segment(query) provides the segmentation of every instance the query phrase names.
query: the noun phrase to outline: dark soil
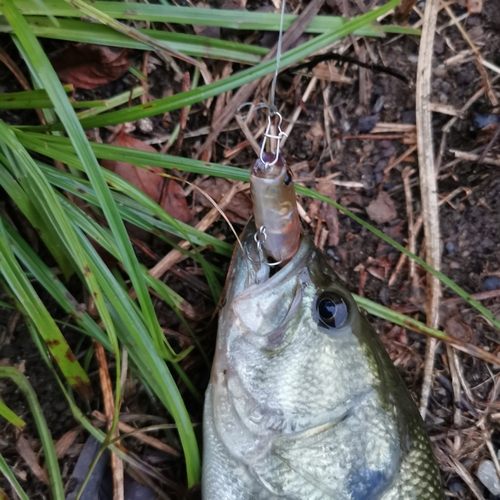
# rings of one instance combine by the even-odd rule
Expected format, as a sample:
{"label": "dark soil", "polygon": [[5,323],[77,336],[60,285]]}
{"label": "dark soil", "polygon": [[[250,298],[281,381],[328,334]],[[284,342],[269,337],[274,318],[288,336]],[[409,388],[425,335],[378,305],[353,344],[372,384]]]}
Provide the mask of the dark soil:
{"label": "dark soil", "polygon": [[[369,47],[368,61],[394,70],[408,78],[407,82],[379,70],[367,69],[367,103],[360,102],[359,69],[353,62],[347,65],[346,76],[353,78],[353,84],[319,82],[304,108],[283,151],[298,183],[320,189],[322,184],[331,186],[328,194],[367,221],[366,207],[383,191],[390,195],[397,215],[385,223],[370,222],[401,244],[407,245],[408,224],[402,174],[405,165],[414,168],[412,192],[414,219],[420,211],[416,152],[385,174],[386,167],[415,143],[415,135],[390,132],[377,139],[370,128],[376,123],[415,124],[415,83],[419,41],[418,37],[390,35],[384,39],[359,40],[360,48]],[[471,161],[455,161],[453,150],[481,154],[493,136],[497,125],[482,127],[482,122],[499,111],[484,94],[458,119],[447,136],[444,150],[439,152],[444,126],[453,116],[433,112],[434,147],[440,167],[438,174],[440,198],[456,192],[439,210],[443,272],[470,294],[500,289],[500,167]],[[471,399],[463,391],[455,404],[446,347],[438,347],[431,399],[426,422],[439,460],[444,484],[450,498],[474,498],[450,457],[462,463],[487,499],[495,498],[478,482],[475,473],[480,462],[490,456],[485,442],[490,432],[495,450],[500,446],[500,436],[494,414],[499,409],[494,383],[498,369],[458,352]],[[425,322],[425,272],[417,267],[416,289],[411,284],[407,262],[389,287],[388,280],[393,274],[400,255],[350,218],[302,199],[307,214],[324,216],[324,227],[332,231],[331,221],[338,217],[338,242],[323,247],[350,289],[386,306],[409,313]],[[34,387],[55,441],[77,426],[49,369],[44,365],[21,319],[12,335],[8,330],[13,312],[4,308],[0,315],[0,363],[21,366]],[[470,48],[454,26],[441,30],[435,41],[432,101],[458,111],[483,85],[473,59],[468,55],[460,64],[448,65],[447,60]],[[418,402],[421,388],[426,338],[373,318],[374,323],[398,369]],[[496,353],[500,344],[500,335],[465,302],[445,302],[455,295],[444,289],[441,327],[475,345]],[[495,0],[484,0],[482,14],[469,16],[461,22],[486,60],[500,67],[500,4]],[[206,288],[186,279],[184,273],[197,273],[184,261],[175,274],[169,271],[166,281],[195,307],[201,318],[192,325],[209,351],[214,347],[216,324],[206,325],[215,305],[207,298]],[[32,473],[16,451],[17,433],[4,423],[0,440],[0,451],[18,475],[30,498],[47,498],[47,489]],[[299,82],[293,69],[283,73],[279,79],[277,100],[286,124],[310,80],[304,75]],[[250,147],[226,161],[223,154],[245,139],[238,129],[220,134],[211,160],[246,168],[256,159]],[[37,433],[21,391],[8,381],[0,381],[0,393],[10,408],[29,422],[23,433],[38,452]],[[154,415],[168,422],[168,417],[138,383],[126,396],[124,411]],[[161,97],[168,91],[179,92],[181,87],[160,64],[149,75],[152,96]],[[78,91],[76,98],[106,98],[131,87],[136,81],[129,75],[94,91]],[[173,497],[186,497],[186,492],[171,485],[183,483],[182,461],[170,459],[168,467],[157,465],[170,482],[166,490]],[[179,111],[153,118],[154,132],[148,136],[137,130],[132,133],[141,140],[171,132],[178,120]],[[183,364],[200,391],[204,390],[209,374],[199,355],[193,354]],[[172,339],[179,347],[189,345],[186,334],[173,313],[158,303],[161,324],[180,334]],[[67,482],[87,436],[81,431],[60,464]],[[211,124],[211,110],[194,106],[188,119],[187,132]],[[0,118],[11,124],[37,123],[36,115],[30,111],[0,113]],[[82,360],[92,344],[68,329],[64,333]],[[136,248],[144,264],[150,267],[155,263],[152,257],[166,251],[158,242],[152,242],[150,256]],[[205,137],[184,140],[180,156],[192,157]],[[0,90],[8,92],[21,90],[9,72],[0,75]],[[27,71],[8,38],[2,37],[0,42],[23,70]],[[156,466],[159,462],[150,450],[134,442],[134,450]],[[500,318],[500,295],[481,302]],[[338,171],[342,186],[314,182]],[[195,421],[201,420],[201,406],[187,397],[187,403]],[[102,405],[97,397],[89,404],[77,401],[87,415]],[[490,146],[488,157],[500,162],[500,139]],[[330,85],[328,129],[326,128],[324,91]],[[48,53],[56,52],[64,45],[59,42],[43,41]],[[100,394],[96,366],[89,366],[94,390]],[[223,223],[214,225],[213,234],[232,236]],[[464,0],[459,0],[452,6],[457,16],[466,12]],[[66,320],[59,310],[40,292],[57,319]],[[244,40],[250,33],[223,32],[222,36]],[[336,1],[326,1],[325,12],[339,14]],[[484,432],[476,427],[489,404]],[[20,220],[8,200],[1,208]],[[450,20],[442,11],[437,26],[446,25]],[[132,54],[133,62],[140,68],[141,53]],[[309,233],[316,233],[318,220],[313,218]],[[73,290],[78,300],[86,301],[82,290]],[[425,257],[420,233],[417,253]],[[363,187],[346,187],[345,182],[362,183]],[[103,129],[100,135],[104,141],[112,131]],[[500,98],[500,84],[493,83],[493,90]],[[358,57],[352,46],[346,55]],[[212,64],[211,70],[220,72],[220,65]],[[359,13],[353,1],[351,15]],[[413,13],[409,24],[419,20]],[[229,264],[216,258],[221,267]],[[9,489],[1,478],[0,487]],[[488,70],[490,80],[496,75]]]}

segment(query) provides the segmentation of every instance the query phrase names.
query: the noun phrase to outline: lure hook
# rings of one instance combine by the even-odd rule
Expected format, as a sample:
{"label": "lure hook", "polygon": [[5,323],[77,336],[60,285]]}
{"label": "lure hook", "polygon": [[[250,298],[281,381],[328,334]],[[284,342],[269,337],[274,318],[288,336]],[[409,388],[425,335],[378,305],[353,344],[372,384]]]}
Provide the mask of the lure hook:
{"label": "lure hook", "polygon": [[[262,225],[254,234],[254,240],[256,244],[259,257],[259,262],[256,262],[251,258],[249,253],[247,251],[247,257],[251,262],[255,264],[260,265],[264,262],[263,255],[263,245],[267,238],[266,228]],[[284,262],[280,251],[280,260],[274,263],[270,263],[266,261],[266,265],[270,267],[274,267],[279,265]]]}

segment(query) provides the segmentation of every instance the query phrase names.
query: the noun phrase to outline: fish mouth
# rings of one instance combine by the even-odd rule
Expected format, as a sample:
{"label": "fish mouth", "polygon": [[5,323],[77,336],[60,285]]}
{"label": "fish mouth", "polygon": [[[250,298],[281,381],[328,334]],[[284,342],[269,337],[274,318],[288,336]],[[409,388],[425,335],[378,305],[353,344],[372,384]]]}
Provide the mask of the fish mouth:
{"label": "fish mouth", "polygon": [[262,289],[263,285],[267,288],[278,285],[282,282],[288,280],[296,272],[307,265],[312,256],[313,250],[312,242],[307,238],[301,237],[301,241],[298,249],[295,255],[284,265],[280,268],[279,263],[269,262],[263,251],[258,251],[257,236],[258,232],[253,221],[247,224],[241,238],[242,245],[244,251],[239,250],[236,257],[235,265],[246,272],[246,281],[248,289],[257,284]]}

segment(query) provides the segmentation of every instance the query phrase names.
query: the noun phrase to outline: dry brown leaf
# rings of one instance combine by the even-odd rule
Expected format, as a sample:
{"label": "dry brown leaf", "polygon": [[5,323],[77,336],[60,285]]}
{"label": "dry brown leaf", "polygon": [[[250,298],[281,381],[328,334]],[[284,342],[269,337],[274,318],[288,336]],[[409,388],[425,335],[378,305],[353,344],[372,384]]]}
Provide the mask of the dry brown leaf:
{"label": "dry brown leaf", "polygon": [[[244,224],[248,221],[252,214],[252,203],[250,198],[245,192],[238,192],[231,200],[231,201],[224,211],[229,220],[234,223]],[[232,183],[222,178],[209,178],[202,182],[199,187],[205,191],[214,201],[219,202],[223,196],[231,189]],[[196,192],[196,198],[199,203],[205,207],[212,208],[213,206],[207,198],[202,193]]]}
{"label": "dry brown leaf", "polygon": [[366,268],[366,271],[376,278],[380,280],[384,281],[386,276],[386,272],[385,268],[384,268],[373,266]]}
{"label": "dry brown leaf", "polygon": [[61,459],[67,452],[70,447],[74,442],[76,438],[80,432],[80,430],[69,430],[65,434],[59,438],[55,444],[55,448],[56,454],[58,459]]}
{"label": "dry brown leaf", "polygon": [[463,342],[471,343],[473,339],[472,331],[470,327],[462,321],[460,312],[456,305],[457,304],[450,304],[442,303],[440,309],[441,324],[445,332]]}
{"label": "dry brown leaf", "polygon": [[47,485],[49,484],[49,478],[46,470],[41,467],[39,463],[38,458],[36,454],[32,448],[29,442],[24,436],[23,434],[19,434],[16,445],[17,450],[20,455],[24,460],[30,469],[33,474],[41,481]]}
{"label": "dry brown leaf", "polygon": [[467,3],[467,8],[469,13],[472,14],[478,14],[482,13],[483,1],[484,0],[468,0]]}
{"label": "dry brown leaf", "polygon": [[397,216],[395,205],[392,199],[388,193],[381,191],[375,200],[370,203],[366,210],[368,215],[370,219],[378,223],[385,223],[394,220]]}
{"label": "dry brown leaf", "polygon": [[72,84],[77,88],[88,89],[92,89],[108,83],[117,79],[123,75],[129,68],[131,63],[128,57],[128,49],[116,50],[106,46],[94,45],[80,43],[80,44],[70,44],[52,60],[52,64],[62,82]]}
{"label": "dry brown leaf", "polygon": [[[192,214],[187,204],[185,197],[184,192],[177,182],[173,180],[167,180],[167,189],[166,194],[161,202],[163,186],[165,182],[165,178],[161,175],[164,171],[160,168],[156,167],[148,167],[148,170],[134,166],[126,162],[107,160],[103,160],[102,165],[106,168],[112,171],[138,188],[156,202],[160,204],[165,211],[177,219],[183,222],[189,222],[192,218]],[[157,152],[153,147],[127,134],[120,133],[111,144],[118,146],[136,149],[149,152]]]}
{"label": "dry brown leaf", "polygon": [[323,127],[320,122],[315,122],[311,127],[308,132],[305,133],[305,137],[311,141],[312,145],[311,149],[312,149],[313,154],[317,155],[319,148],[320,143],[324,138],[324,132]]}
{"label": "dry brown leaf", "polygon": [[391,359],[396,366],[401,367],[406,370],[410,369],[414,370],[418,370],[421,365],[422,361],[418,352],[414,347],[408,345],[408,339],[406,329],[399,326],[393,326],[389,331],[380,337]]}

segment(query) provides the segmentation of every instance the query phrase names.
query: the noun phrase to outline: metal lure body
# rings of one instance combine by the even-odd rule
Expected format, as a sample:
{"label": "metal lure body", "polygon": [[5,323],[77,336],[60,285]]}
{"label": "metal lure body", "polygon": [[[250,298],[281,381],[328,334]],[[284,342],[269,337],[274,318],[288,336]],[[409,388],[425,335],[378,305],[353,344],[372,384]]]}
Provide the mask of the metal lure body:
{"label": "metal lure body", "polygon": [[264,163],[260,158],[255,162],[251,170],[251,178],[250,182],[253,201],[255,223],[258,229],[265,228],[265,234],[262,244],[264,251],[276,261],[283,263],[288,261],[297,251],[300,240],[300,225],[297,207],[296,196],[291,174],[287,169],[284,158],[280,155],[274,164],[275,157],[274,153],[265,153],[263,155]]}

